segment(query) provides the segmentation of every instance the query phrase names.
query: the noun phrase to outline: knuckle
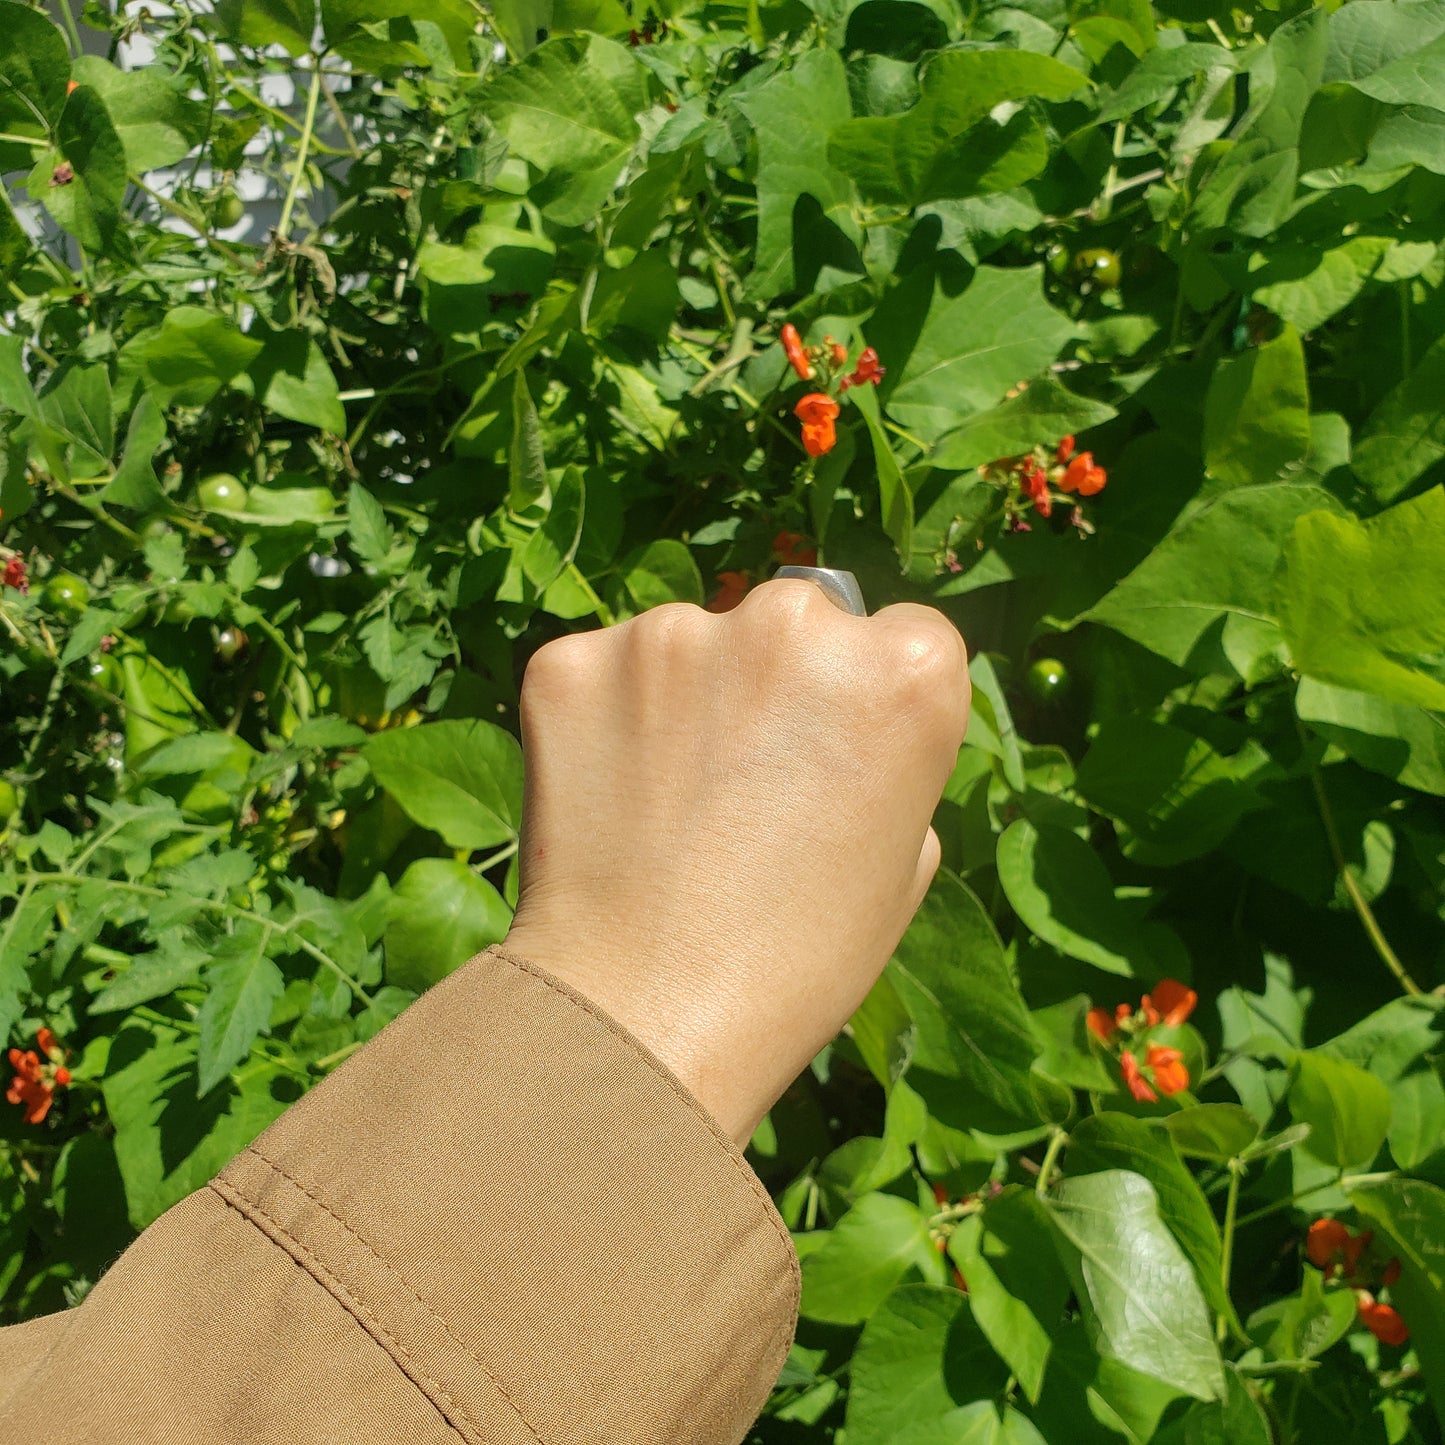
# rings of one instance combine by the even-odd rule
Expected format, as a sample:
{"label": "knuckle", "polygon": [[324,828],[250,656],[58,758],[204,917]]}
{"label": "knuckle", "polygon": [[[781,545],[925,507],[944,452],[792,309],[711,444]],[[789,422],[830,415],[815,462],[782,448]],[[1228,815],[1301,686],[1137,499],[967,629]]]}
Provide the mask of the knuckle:
{"label": "knuckle", "polygon": [[897,627],[890,639],[890,667],[900,701],[911,710],[924,710],[941,726],[961,725],[966,716],[970,693],[967,652],[960,634],[940,613],[920,608],[916,617],[909,618],[906,625]]}
{"label": "knuckle", "polygon": [[549,641],[532,656],[524,674],[522,691],[524,703],[545,703],[567,695],[589,674],[602,645],[602,634],[594,632],[572,634]]}
{"label": "knuckle", "polygon": [[751,590],[736,610],[740,620],[756,622],[768,627],[783,627],[797,623],[812,622],[818,617],[839,611],[815,582],[799,578],[783,578],[770,580]]}
{"label": "knuckle", "polygon": [[708,618],[708,614],[694,604],[681,602],[672,602],[658,605],[638,615],[621,626],[629,630],[632,640],[650,649],[669,649],[674,646],[688,644],[697,637],[701,626]]}

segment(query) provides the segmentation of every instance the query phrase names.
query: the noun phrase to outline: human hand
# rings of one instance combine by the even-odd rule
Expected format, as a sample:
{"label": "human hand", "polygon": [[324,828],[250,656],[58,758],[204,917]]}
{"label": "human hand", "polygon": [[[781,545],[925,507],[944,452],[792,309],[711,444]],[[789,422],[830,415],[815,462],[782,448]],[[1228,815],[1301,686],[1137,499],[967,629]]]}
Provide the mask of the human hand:
{"label": "human hand", "polygon": [[753,590],[734,611],[717,616],[686,604],[665,605],[615,627],[558,639],[533,656],[522,689],[521,715],[526,774],[519,906],[505,946],[567,982],[649,1045],[739,1144],[820,1048],[841,1029],[876,980],[925,894],[939,863],[939,843],[929,824],[966,729],[970,693],[965,647],[953,626],[937,610],[903,603],[862,619],[841,612],[812,581],[776,579]]}

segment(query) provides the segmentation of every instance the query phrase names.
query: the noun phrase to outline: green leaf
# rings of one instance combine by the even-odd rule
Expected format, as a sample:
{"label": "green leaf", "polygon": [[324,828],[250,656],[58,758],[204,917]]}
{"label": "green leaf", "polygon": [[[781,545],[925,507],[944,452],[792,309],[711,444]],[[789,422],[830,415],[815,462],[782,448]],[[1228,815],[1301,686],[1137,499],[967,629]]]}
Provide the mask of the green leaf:
{"label": "green leaf", "polygon": [[127,183],[125,150],[100,96],[90,86],[81,86],[70,94],[54,130],[54,148],[43,155],[29,175],[26,186],[32,199],[42,202],[58,224],[89,249],[102,250],[110,245],[120,218],[120,207]]}
{"label": "green leaf", "polygon": [[1047,445],[1102,424],[1118,414],[1106,403],[1070,393],[1055,377],[1047,375],[1031,382],[1023,392],[969,418],[961,427],[940,439],[929,458],[931,465],[940,469],[964,471],[995,459],[1024,454],[1041,442]]}
{"label": "green leaf", "polygon": [[1445,609],[1439,606],[1440,580],[1445,574],[1445,489],[1436,488],[1364,521],[1319,511],[1300,517],[1285,548],[1285,571],[1280,590],[1280,618],[1297,670],[1336,686],[1370,692],[1399,705],[1445,709],[1445,671],[1441,665],[1445,641]]}
{"label": "green leaf", "polygon": [[1155,1192],[1159,1213],[1192,1263],[1199,1287],[1214,1313],[1232,1317],[1233,1310],[1222,1283],[1222,1249],[1218,1227],[1202,1190],[1175,1151],[1170,1135],[1149,1123],[1121,1113],[1109,1112],[1086,1117],[1073,1129],[1065,1161],[1069,1178],[1123,1169],[1148,1180]]}
{"label": "green leaf", "polygon": [[1296,713],[1311,729],[1341,749],[1362,766],[1423,792],[1445,797],[1445,714],[1396,703],[1368,692],[1341,688],[1307,677],[1302,679],[1295,695]]}
{"label": "green leaf", "polygon": [[310,50],[317,23],[315,0],[221,0],[215,9],[229,37],[260,51],[276,44],[293,56],[299,56]]}
{"label": "green leaf", "polygon": [[7,280],[17,272],[30,254],[33,248],[29,235],[16,218],[7,195],[0,190],[0,280]]}
{"label": "green leaf", "polygon": [[[1391,238],[1379,236],[1354,236],[1338,246],[1323,250],[1316,244],[1301,243],[1270,248],[1262,268],[1251,273],[1248,283],[1255,301],[1276,314],[1299,332],[1312,332],[1351,304],[1380,266],[1391,247]],[[1302,357],[1298,387],[1304,384]]]}
{"label": "green leaf", "polygon": [[1344,1289],[1324,1290],[1321,1272],[1306,1265],[1301,1289],[1298,1294],[1274,1301],[1253,1313],[1246,1324],[1249,1336],[1272,1360],[1308,1360],[1318,1357],[1344,1337],[1355,1324],[1357,1309],[1353,1290]]}
{"label": "green leaf", "polygon": [[547,472],[539,418],[528,389],[524,367],[519,367],[513,375],[512,418],[512,436],[508,455],[509,471],[509,506],[515,511],[521,511],[543,496],[547,489]]}
{"label": "green leaf", "polygon": [[995,407],[1013,386],[1050,366],[1075,330],[1071,322],[1042,298],[1040,266],[1005,270],[981,266],[962,290],[922,268],[907,276],[870,327],[873,339],[889,369],[883,388],[886,408],[904,428],[929,443],[955,430],[973,413]]}
{"label": "green leaf", "polygon": [[941,871],[896,951],[886,973],[912,1017],[917,1031],[908,1081],[929,1101],[931,1113],[956,1127],[976,1127],[998,1132],[1035,1125],[1042,1119],[1032,1083],[1032,1065],[1040,1049],[993,924],[976,896],[957,877]]}
{"label": "green leaf", "polygon": [[453,859],[422,858],[410,864],[389,900],[385,936],[386,976],[389,983],[421,994],[482,950],[505,939],[513,913],[494,887],[464,863]]}
{"label": "green leaf", "polygon": [[1274,608],[1272,581],[1285,540],[1298,517],[1317,508],[1342,509],[1327,491],[1294,482],[1232,490],[1193,511],[1151,551],[1137,567],[1085,615],[1129,637],[1174,662],[1184,665],[1207,631],[1228,616],[1272,627]]}
{"label": "green leaf", "polygon": [[[853,188],[847,176],[830,161],[828,140],[835,127],[849,118],[851,109],[844,66],[835,50],[817,47],[804,54],[790,70],[780,72],[733,102],[754,129],[757,145],[756,187],[758,206],[757,242],[746,289],[750,298],[762,302],[798,285],[814,250],[834,251],[848,263],[841,269],[862,272],[853,247],[860,237],[852,212]],[[814,203],[811,222],[799,199],[806,197]]]}
{"label": "green leaf", "polygon": [[197,306],[177,306],[168,311],[159,330],[135,346],[135,353],[156,402],[163,407],[173,404],[192,406],[205,405],[224,386],[251,364],[263,350],[263,341],[243,335],[229,318]]}
{"label": "green leaf", "polygon": [[1183,1445],[1272,1445],[1273,1438],[1268,1419],[1233,1365],[1226,1365],[1227,1396],[1222,1402],[1197,1402],[1185,1417]]}
{"label": "green leaf", "polygon": [[871,1317],[894,1288],[907,1275],[916,1274],[928,1282],[941,1282],[943,1270],[925,1217],[914,1204],[892,1195],[868,1194],[852,1207],[827,1236],[826,1243],[803,1258],[801,1312],[805,1318],[836,1324],[858,1324]]}
{"label": "green leaf", "polygon": [[1393,1300],[1411,1331],[1411,1342],[1419,1359],[1421,1374],[1441,1423],[1445,1427],[1445,1190],[1425,1181],[1397,1178],[1351,1191],[1351,1201],[1360,1212],[1388,1237],[1390,1250],[1401,1260],[1402,1276],[1391,1288]]}
{"label": "green leaf", "polygon": [[958,1441],[990,1438],[961,1432],[962,1406],[984,1399],[1003,1385],[1003,1371],[970,1313],[970,1299],[958,1290],[920,1285],[898,1287],[869,1318],[852,1357],[846,1421],[848,1445],[955,1445]]}
{"label": "green leaf", "polygon": [[102,988],[91,1000],[88,1012],[95,1015],[127,1010],[138,1004],[169,994],[184,986],[198,981],[201,968],[212,956],[210,950],[203,949],[185,933],[171,933],[159,938],[155,950],[135,956],[126,970]]}
{"label": "green leaf", "polygon": [[1117,898],[1105,867],[1087,843],[1056,825],[1040,827],[1025,818],[1013,822],[999,840],[997,858],[999,880],[1012,908],[1035,936],[1066,955],[1122,976],[1146,978],[1188,973],[1188,959],[1177,936],[1167,926],[1141,918]]}
{"label": "green leaf", "polygon": [[624,47],[596,36],[553,38],[498,75],[489,85],[489,113],[515,154],[533,165],[541,175],[529,194],[549,218],[562,225],[582,225],[593,220],[619,180],[640,133],[635,114],[647,107],[648,75]]}
{"label": "green leaf", "polygon": [[262,344],[259,353],[247,364],[246,373],[257,401],[268,410],[293,421],[339,435],[346,433],[346,418],[334,374],[316,339],[303,330],[274,330],[260,326],[248,340],[259,338]]}
{"label": "green leaf", "polygon": [[1389,1088],[1371,1073],[1346,1061],[1317,1052],[1299,1052],[1294,1059],[1294,1075],[1289,1092],[1290,1111],[1296,1121],[1309,1126],[1311,1132],[1303,1147],[1317,1158],[1342,1169],[1369,1167],[1384,1143],[1392,1115]]}
{"label": "green leaf", "polygon": [[1366,420],[1355,441],[1350,464],[1377,501],[1387,504],[1403,494],[1426,470],[1445,456],[1445,416],[1437,402],[1445,386],[1445,337],[1440,338],[1420,355],[1413,368],[1384,398]]}
{"label": "green leaf", "polygon": [[153,460],[167,438],[166,420],[162,409],[148,392],[140,397],[128,424],[122,460],[113,477],[98,494],[105,503],[148,512],[165,500],[155,472]]}
{"label": "green leaf", "polygon": [[[489,10],[490,21],[504,41],[510,54],[517,59],[525,58],[554,28],[554,0],[492,0]],[[577,28],[602,29],[598,25]]]}
{"label": "green leaf", "polygon": [[1287,471],[1297,469],[1307,455],[1311,439],[1308,385],[1303,347],[1297,332],[1287,326],[1274,341],[1218,362],[1205,400],[1204,443],[1206,468],[1210,475],[1231,486],[1268,483]]}
{"label": "green leaf", "polygon": [[124,1182],[131,1224],[138,1230],[208,1181],[286,1108],[297,1093],[293,1077],[271,1060],[253,1059],[227,1081],[198,1099],[195,1084],[197,1062],[194,1039],[165,1024],[132,1019],[112,1039],[102,1086],[107,1117],[115,1126],[115,1153]]}
{"label": "green leaf", "polygon": [[1114,1170],[1064,1179],[1045,1201],[1068,1247],[1063,1253],[1087,1306],[1096,1343],[1101,1353],[1199,1399],[1223,1399],[1227,1388],[1206,1304],[1189,1262],[1160,1217],[1153,1185],[1136,1173]]}
{"label": "green leaf", "polygon": [[1208,853],[1222,843],[1247,811],[1261,805],[1250,775],[1262,767],[1264,756],[1249,749],[1232,760],[1222,757],[1206,741],[1171,725],[1128,714],[1103,719],[1075,775],[1078,792],[1092,807],[1126,826],[1120,847],[1127,857],[1150,866],[1170,866]]}
{"label": "green leaf", "polygon": [[417,269],[423,281],[423,316],[436,331],[449,336],[472,336],[517,314],[513,302],[524,308],[544,293],[555,262],[555,244],[544,235],[491,223],[481,223],[468,229],[462,246],[428,242],[418,248]]}
{"label": "green leaf", "polygon": [[353,483],[348,491],[348,532],[352,548],[363,561],[374,564],[381,562],[389,555],[394,541],[392,531],[381,503],[359,483]]}
{"label": "green leaf", "polygon": [[852,393],[854,404],[864,420],[870,436],[878,479],[880,509],[884,530],[892,541],[905,568],[911,559],[914,518],[913,498],[909,485],[894,454],[883,426],[876,394],[872,386],[863,386]]}
{"label": "green leaf", "polygon": [[152,71],[123,71],[96,56],[82,55],[74,62],[73,75],[78,84],[90,86],[101,96],[124,149],[128,169],[135,174],[178,163],[205,137],[207,128],[207,109]]}
{"label": "green leaf", "polygon": [[66,103],[71,64],[65,39],[54,23],[29,5],[0,0],[0,101],[0,130],[33,133],[37,123],[35,111],[52,126],[59,118]]}
{"label": "green leaf", "polygon": [[665,538],[650,543],[629,554],[620,565],[612,600],[618,617],[634,615],[652,607],[675,601],[702,604],[704,595],[701,575],[689,548],[680,540]]}
{"label": "green leaf", "polygon": [[445,720],[373,734],[362,751],[378,781],[417,824],[437,831],[451,848],[489,849],[516,840],[520,823],[522,778],[521,749],[515,738],[501,728],[483,721]]}
{"label": "green leaf", "polygon": [[[1438,108],[1445,85],[1445,35],[1426,36],[1439,25],[1433,7],[1409,4],[1390,8],[1401,13],[1365,27],[1350,23],[1332,24],[1330,79],[1344,81],[1360,92],[1391,106],[1416,105]],[[1412,35],[1406,16],[1425,16],[1428,28],[1415,28]]]}
{"label": "green leaf", "polygon": [[1171,48],[1157,47],[1149,51],[1104,101],[1097,118],[1099,123],[1106,124],[1125,118],[1172,96],[1182,84],[1207,71],[1226,71],[1235,69],[1237,59],[1231,52],[1213,44],[1185,43]]}
{"label": "green leaf", "polygon": [[1013,1187],[987,1203],[982,1214],[963,1219],[949,1240],[949,1253],[966,1281],[974,1316],[985,1337],[1016,1378],[1030,1403],[1038,1400],[1052,1346],[1052,1336],[1064,1316],[1069,1290],[1067,1279],[1059,1270],[1047,1210],[1032,1192]]}
{"label": "green leaf", "polygon": [[852,178],[863,195],[875,201],[910,207],[929,201],[1011,189],[1036,176],[1049,159],[1042,125],[1025,109],[1001,125],[990,118],[990,112],[1004,102],[1062,100],[1090,84],[1082,73],[1049,56],[1006,48],[945,52],[933,58],[924,70],[921,99],[901,116],[852,118],[834,130],[828,144],[828,158],[834,168]]}
{"label": "green leaf", "polygon": [[215,960],[206,971],[207,994],[199,1012],[198,1097],[204,1097],[229,1074],[233,1067],[247,1057],[255,1039],[268,1024],[272,1007],[283,991],[286,984],[278,966],[265,954],[270,932],[260,924],[243,924],[236,933],[218,941],[214,949]]}
{"label": "green leaf", "polygon": [[1165,1116],[1158,1121],[1168,1133],[1178,1151],[1186,1156],[1224,1163],[1245,1153],[1260,1135],[1260,1125],[1251,1113],[1240,1105],[1228,1103],[1210,1103],[1191,1106]]}

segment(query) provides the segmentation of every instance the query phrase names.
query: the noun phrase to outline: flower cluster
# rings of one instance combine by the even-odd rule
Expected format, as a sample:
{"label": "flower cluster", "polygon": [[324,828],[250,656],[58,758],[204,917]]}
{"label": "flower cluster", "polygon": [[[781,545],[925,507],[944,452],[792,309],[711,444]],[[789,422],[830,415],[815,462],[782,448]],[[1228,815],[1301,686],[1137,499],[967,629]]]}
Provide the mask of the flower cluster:
{"label": "flower cluster", "polygon": [[1307,1234],[1305,1248],[1307,1258],[1331,1280],[1342,1280],[1354,1288],[1359,1322],[1382,1343],[1395,1346],[1404,1344],[1409,1339],[1409,1328],[1393,1306],[1378,1302],[1373,1291],[1393,1285],[1401,1274],[1401,1262],[1393,1256],[1382,1264],[1372,1256],[1373,1230],[1356,1235],[1337,1219],[1319,1218],[1312,1223]]}
{"label": "flower cluster", "polygon": [[29,582],[26,564],[23,558],[15,554],[6,561],[0,580],[0,585],[17,590],[26,596],[29,592]]}
{"label": "flower cluster", "polygon": [[[771,545],[772,556],[778,566],[817,566],[817,548],[801,534],[781,530],[774,538]],[[737,606],[751,586],[753,579],[748,570],[730,570],[717,573],[719,589],[706,605],[706,610],[716,613],[728,612]]]}
{"label": "flower cluster", "polygon": [[[1074,436],[1063,437],[1053,448],[1037,447],[1023,455],[998,459],[981,467],[980,472],[987,479],[1007,489],[1006,520],[1009,531],[1022,532],[1033,530],[1023,515],[1030,510],[1045,519],[1052,517],[1056,505],[1071,497],[1086,498],[1096,495],[1107,484],[1107,471],[1095,462],[1092,452],[1076,452]],[[1069,514],[1068,522],[1084,536],[1095,530],[1084,516],[1082,507],[1075,503]]]}
{"label": "flower cluster", "polygon": [[[64,1065],[65,1054],[50,1029],[43,1027],[37,1033],[36,1044],[39,1051],[10,1048],[8,1058],[15,1073],[6,1094],[7,1101],[13,1104],[23,1104],[25,1108],[25,1123],[35,1125],[42,1123],[49,1112],[56,1089],[70,1084],[71,1073]],[[42,1063],[40,1054],[45,1056],[46,1062]]]}
{"label": "flower cluster", "polygon": [[[840,394],[855,386],[878,385],[886,373],[874,348],[868,347],[861,352],[852,372],[841,374],[848,363],[846,348],[829,335],[821,346],[806,347],[793,323],[785,323],[780,332],[780,340],[789,363],[799,378],[806,381],[814,380],[822,372],[830,389],[835,380]],[[827,454],[836,444],[835,424],[840,412],[839,404],[828,391],[807,392],[795,405],[794,413],[802,423],[802,443],[809,456],[816,458]]]}
{"label": "flower cluster", "polygon": [[1142,998],[1138,1008],[1121,1002],[1111,1014],[1106,1008],[1092,1007],[1087,1014],[1087,1025],[1101,1043],[1111,1050],[1117,1050],[1121,1076],[1132,1097],[1139,1102],[1157,1102],[1160,1093],[1169,1096],[1187,1089],[1191,1080],[1180,1049],[1145,1039],[1145,1060],[1142,1066],[1133,1046],[1135,1040],[1157,1026],[1176,1027],[1185,1022],[1197,1004],[1197,992],[1173,979],[1164,979]]}

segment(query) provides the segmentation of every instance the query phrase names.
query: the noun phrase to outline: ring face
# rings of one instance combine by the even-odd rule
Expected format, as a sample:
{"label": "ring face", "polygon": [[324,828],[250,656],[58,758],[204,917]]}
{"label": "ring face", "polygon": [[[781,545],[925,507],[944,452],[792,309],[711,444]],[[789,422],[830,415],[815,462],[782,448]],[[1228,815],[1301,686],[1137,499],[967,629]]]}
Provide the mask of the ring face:
{"label": "ring face", "polygon": [[868,615],[859,585],[853,573],[843,570],[789,565],[778,568],[774,578],[791,578],[811,581],[817,584],[835,605],[854,616],[863,617]]}

